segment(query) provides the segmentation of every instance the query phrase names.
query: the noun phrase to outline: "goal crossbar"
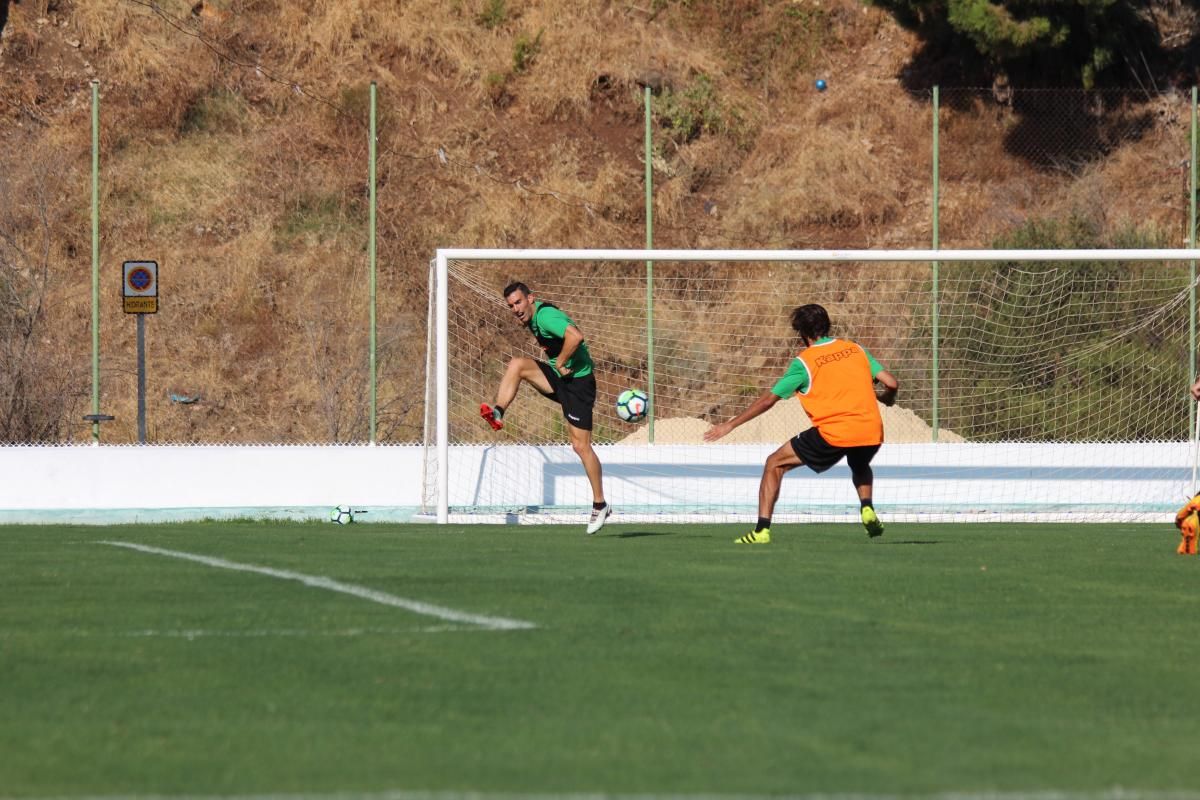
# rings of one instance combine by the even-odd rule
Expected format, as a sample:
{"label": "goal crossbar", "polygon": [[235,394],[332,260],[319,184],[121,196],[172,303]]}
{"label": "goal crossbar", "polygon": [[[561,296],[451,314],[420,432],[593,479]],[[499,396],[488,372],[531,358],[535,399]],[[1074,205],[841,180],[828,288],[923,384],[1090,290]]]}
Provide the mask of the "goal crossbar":
{"label": "goal crossbar", "polygon": [[1110,249],[957,249],[889,250],[732,250],[624,249],[439,249],[436,254],[439,261],[452,259],[514,261],[725,261],[748,262],[907,262],[962,261],[978,262],[1001,261],[1181,261],[1200,260],[1200,248]]}

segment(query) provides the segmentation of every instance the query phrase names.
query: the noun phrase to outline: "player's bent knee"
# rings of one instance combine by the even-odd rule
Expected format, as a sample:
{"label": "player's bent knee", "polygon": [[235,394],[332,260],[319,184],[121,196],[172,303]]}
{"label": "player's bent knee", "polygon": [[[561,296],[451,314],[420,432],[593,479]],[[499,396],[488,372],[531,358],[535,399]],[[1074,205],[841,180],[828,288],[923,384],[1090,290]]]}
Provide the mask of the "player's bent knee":
{"label": "player's bent knee", "polygon": [[780,450],[771,454],[766,461],[765,468],[778,471],[787,471],[801,464],[800,459],[790,452]]}
{"label": "player's bent knee", "polygon": [[853,483],[857,486],[862,485],[871,485],[873,482],[873,470],[867,465],[866,467],[852,468],[851,473]]}
{"label": "player's bent knee", "polygon": [[791,467],[778,460],[769,458],[764,467],[764,472],[781,476],[791,468]]}

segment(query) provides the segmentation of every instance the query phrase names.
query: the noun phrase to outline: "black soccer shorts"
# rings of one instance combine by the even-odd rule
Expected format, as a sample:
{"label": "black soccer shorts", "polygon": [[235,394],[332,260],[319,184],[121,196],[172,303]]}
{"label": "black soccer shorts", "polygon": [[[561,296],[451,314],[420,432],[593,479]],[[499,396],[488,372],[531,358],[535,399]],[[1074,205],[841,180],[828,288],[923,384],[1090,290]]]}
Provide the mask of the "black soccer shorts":
{"label": "black soccer shorts", "polygon": [[590,432],[593,428],[593,408],[597,394],[597,388],[593,373],[583,377],[568,376],[564,377],[557,374],[549,364],[539,361],[537,363],[551,388],[551,393],[541,392],[545,397],[560,404],[565,418],[570,425]]}
{"label": "black soccer shorts", "polygon": [[852,472],[869,465],[871,461],[880,448],[880,444],[850,447],[838,447],[830,444],[824,439],[816,428],[810,428],[793,437],[790,441],[794,451],[799,459],[814,472],[821,473],[834,466],[845,456]]}

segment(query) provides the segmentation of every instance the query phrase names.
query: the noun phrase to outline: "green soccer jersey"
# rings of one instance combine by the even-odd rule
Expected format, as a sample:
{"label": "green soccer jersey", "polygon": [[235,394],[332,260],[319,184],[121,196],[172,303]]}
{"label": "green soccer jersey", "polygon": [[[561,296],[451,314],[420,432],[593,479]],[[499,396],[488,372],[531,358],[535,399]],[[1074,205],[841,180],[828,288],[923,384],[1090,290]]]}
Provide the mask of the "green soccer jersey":
{"label": "green soccer jersey", "polygon": [[[540,301],[534,301],[535,310],[528,324],[530,330],[547,356],[549,365],[560,375],[557,359],[562,349],[567,328],[575,324],[568,316],[554,305]],[[581,342],[570,358],[567,365],[571,370],[572,377],[585,377],[593,372],[593,364],[586,342]]]}

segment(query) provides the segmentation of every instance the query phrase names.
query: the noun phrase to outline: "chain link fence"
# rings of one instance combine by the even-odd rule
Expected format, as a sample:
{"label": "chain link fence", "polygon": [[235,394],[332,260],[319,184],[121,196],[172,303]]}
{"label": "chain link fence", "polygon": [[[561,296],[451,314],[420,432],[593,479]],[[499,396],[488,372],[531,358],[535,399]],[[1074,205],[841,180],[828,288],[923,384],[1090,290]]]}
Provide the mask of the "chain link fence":
{"label": "chain link fence", "polygon": [[[303,158],[247,150],[205,134],[213,120],[202,116],[185,126],[184,146],[162,153],[149,146],[101,173],[100,410],[116,418],[103,426],[102,443],[137,444],[137,371],[133,320],[120,311],[120,263],[133,258],[159,261],[161,311],[147,323],[147,427],[149,443],[353,443],[370,439],[370,391],[367,137],[355,127]],[[1192,234],[1194,101],[1190,94],[1066,90],[944,89],[925,98],[929,147],[873,145],[871,169],[900,177],[890,184],[909,213],[880,214],[869,246],[966,248],[1184,247]],[[33,146],[0,169],[0,444],[91,442],[91,343],[90,219],[80,200],[89,185],[89,149],[82,134],[74,143]],[[424,190],[408,165],[384,152],[379,161],[379,227],[376,439],[391,444],[423,440],[428,258],[443,241],[422,236],[420,221],[399,219],[405,194]],[[829,241],[805,240],[804,247],[847,247],[837,219],[831,217]],[[721,247],[762,248],[730,227]],[[228,98],[206,110],[209,118],[239,114]],[[678,246],[666,225],[655,236],[658,248]],[[499,234],[493,241],[453,242],[473,246],[513,246]],[[638,241],[643,220],[628,219],[628,241]],[[305,185],[300,193],[280,190],[283,185]],[[253,250],[239,249],[234,241],[257,243]],[[101,137],[120,136],[111,125]],[[863,106],[863,120],[877,112]]]}
{"label": "chain link fence", "polygon": [[[1178,91],[1155,95],[1136,92],[1061,90],[986,90],[952,89],[939,91],[939,241],[943,248],[1136,246],[1128,242],[1145,241],[1147,246],[1182,247],[1189,245],[1190,168],[1192,100]],[[1039,246],[1036,229],[1049,221],[1070,226],[1070,242],[1050,240]]]}

